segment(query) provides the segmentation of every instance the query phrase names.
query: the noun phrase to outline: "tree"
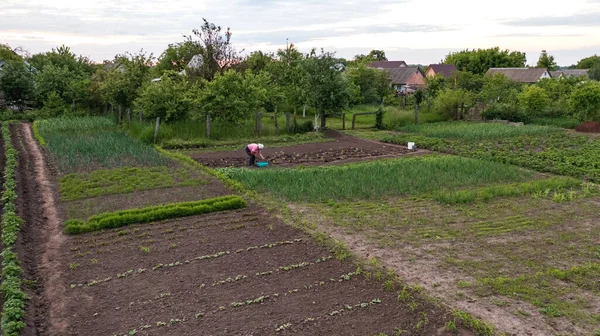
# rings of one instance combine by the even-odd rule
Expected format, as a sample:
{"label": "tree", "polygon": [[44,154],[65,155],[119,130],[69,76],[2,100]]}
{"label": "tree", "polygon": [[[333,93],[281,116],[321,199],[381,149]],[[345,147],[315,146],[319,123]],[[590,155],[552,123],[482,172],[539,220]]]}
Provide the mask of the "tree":
{"label": "tree", "polygon": [[224,33],[221,27],[209,22],[203,18],[203,24],[200,29],[193,29],[193,36],[186,36],[187,40],[194,44],[200,50],[199,54],[201,59],[201,63],[197,64],[195,68],[187,69],[188,74],[192,76],[197,76],[205,79],[209,81],[213,79],[216,73],[222,73],[227,69],[241,61],[241,59],[231,43],[231,39],[232,33],[229,27]]}
{"label": "tree", "polygon": [[349,68],[347,75],[350,82],[359,88],[359,95],[353,99],[355,104],[368,103],[380,103],[384,96],[392,92],[390,76],[388,72],[368,67],[364,64],[359,64],[358,66]]}
{"label": "tree", "polygon": [[13,105],[17,105],[21,111],[25,107],[26,103],[34,98],[34,76],[26,66],[22,60],[12,60],[3,66],[0,72],[0,92],[2,92],[7,103]]}
{"label": "tree", "polygon": [[23,59],[20,55],[18,55],[16,51],[12,49],[9,45],[3,44],[0,43],[0,60],[7,62],[16,61],[21,61],[22,63]]}
{"label": "tree", "polygon": [[189,40],[181,42],[172,44],[171,43],[158,59],[157,70],[161,73],[169,70],[178,72],[183,71],[194,56],[201,53],[202,51],[199,44]]}
{"label": "tree", "polygon": [[66,68],[71,73],[78,76],[85,75],[91,75],[96,69],[93,63],[86,57],[77,55],[71,51],[70,47],[63,45],[53,49],[49,52],[36,54],[32,56],[28,60],[31,65],[36,69],[40,71],[45,67],[49,65],[61,68]]}
{"label": "tree", "polygon": [[470,104],[473,99],[473,94],[470,92],[463,89],[457,89],[455,90],[447,88],[437,94],[433,102],[433,111],[439,115],[451,118],[458,120],[461,119],[464,112],[464,106]]}
{"label": "tree", "polygon": [[514,104],[517,100],[517,96],[521,89],[522,84],[512,80],[501,74],[492,74],[494,75],[485,76],[484,83],[481,93],[479,94],[480,100],[486,103],[509,103]]}
{"label": "tree", "polygon": [[581,69],[590,69],[594,67],[595,65],[600,64],[600,56],[596,55],[595,55],[582,59],[577,63],[576,68]]}
{"label": "tree", "polygon": [[358,63],[362,63],[374,61],[386,61],[388,60],[383,50],[371,50],[369,54],[368,55],[360,54],[355,56],[354,58],[354,62]]}
{"label": "tree", "polygon": [[528,86],[518,95],[518,99],[519,103],[523,108],[525,112],[532,116],[543,116],[550,105],[551,99],[547,91],[539,86]]}
{"label": "tree", "polygon": [[549,56],[546,50],[542,50],[542,52],[539,58],[537,63],[537,67],[542,68],[546,68],[550,71],[558,70],[558,66],[554,59],[554,56]]}
{"label": "tree", "polygon": [[181,120],[185,118],[193,105],[193,98],[189,89],[189,84],[185,77],[179,75],[174,71],[166,71],[161,78],[161,80],[156,82],[146,82],[139,91],[139,96],[135,99],[134,104],[135,110],[143,113],[144,117],[152,119],[159,117],[166,122],[170,121]]}
{"label": "tree", "polygon": [[311,105],[315,105],[322,117],[321,127],[326,127],[326,115],[328,115],[340,112],[348,105],[349,100],[348,81],[343,77],[341,72],[337,66],[338,62],[331,53],[327,53],[322,50],[320,55],[316,55],[314,52],[302,62],[302,68],[306,74],[303,78],[303,85],[307,94],[307,98]]}
{"label": "tree", "polygon": [[473,92],[477,93],[481,91],[483,87],[485,81],[483,75],[475,74],[469,72],[463,71],[458,71],[453,74],[453,84],[455,84],[455,88],[461,88]]}
{"label": "tree", "polygon": [[125,107],[131,106],[132,102],[136,99],[139,88],[150,80],[150,68],[153,62],[154,58],[152,54],[146,54],[143,50],[136,54],[127,53],[123,55],[115,55],[114,66],[106,75],[106,80],[101,84],[101,89],[107,101]]}
{"label": "tree", "polygon": [[250,70],[256,74],[260,72],[266,68],[271,62],[273,62],[274,58],[273,54],[269,53],[264,53],[260,50],[251,53],[244,61],[246,68]]}
{"label": "tree", "polygon": [[230,69],[222,74],[217,73],[213,80],[207,83],[205,88],[201,91],[199,96],[195,103],[199,107],[199,111],[192,116],[196,119],[202,119],[207,115],[216,120],[221,120],[231,122],[235,122],[249,117],[260,109],[264,105],[266,98],[265,82],[267,78],[265,74],[254,75],[250,70],[243,73],[237,72]]}
{"label": "tree", "polygon": [[600,62],[598,63],[592,67],[590,69],[588,73],[589,78],[593,80],[600,81]]}
{"label": "tree", "polygon": [[524,67],[526,63],[526,54],[516,51],[502,50],[498,47],[488,49],[466,50],[448,54],[443,62],[443,63],[450,64],[455,64],[459,71],[467,71],[476,74],[483,74],[487,72],[489,68],[500,67]]}
{"label": "tree", "polygon": [[577,116],[580,121],[595,121],[600,122],[600,82],[593,81],[589,81],[578,86],[573,92],[569,100],[572,113]]}

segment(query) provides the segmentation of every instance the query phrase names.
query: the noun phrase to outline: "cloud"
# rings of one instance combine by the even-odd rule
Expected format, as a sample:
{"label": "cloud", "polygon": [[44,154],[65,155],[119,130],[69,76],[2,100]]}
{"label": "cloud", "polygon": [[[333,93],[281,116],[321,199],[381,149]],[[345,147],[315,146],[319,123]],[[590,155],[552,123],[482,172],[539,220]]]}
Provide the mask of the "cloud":
{"label": "cloud", "polygon": [[[503,21],[502,23],[506,25],[524,27],[554,26],[572,26],[595,27],[600,27],[600,11],[594,11],[596,12],[582,13],[569,16],[551,16],[533,17],[521,19]],[[596,2],[600,2],[600,0],[595,0]]]}

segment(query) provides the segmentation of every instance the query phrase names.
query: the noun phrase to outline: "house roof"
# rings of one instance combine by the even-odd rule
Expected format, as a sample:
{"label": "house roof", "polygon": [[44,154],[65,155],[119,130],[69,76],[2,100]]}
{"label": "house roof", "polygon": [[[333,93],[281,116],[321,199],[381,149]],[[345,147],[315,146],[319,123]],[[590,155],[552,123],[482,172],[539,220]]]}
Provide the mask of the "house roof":
{"label": "house roof", "polygon": [[566,70],[550,71],[550,73],[553,78],[557,78],[561,76],[569,78],[570,77],[576,77],[587,76],[589,70],[587,69],[568,69]]}
{"label": "house roof", "polygon": [[374,62],[369,62],[367,65],[370,67],[384,69],[396,68],[403,67],[407,67],[407,63],[404,61],[372,61]]}
{"label": "house roof", "polygon": [[546,68],[491,68],[487,71],[487,75],[491,74],[500,73],[511,79],[515,81],[526,83],[534,83],[538,81],[547,70]]}
{"label": "house roof", "polygon": [[392,84],[397,85],[401,85],[406,84],[409,78],[414,74],[418,72],[422,72],[418,66],[408,66],[404,67],[394,68],[389,68],[383,69],[389,73],[392,80]]}
{"label": "house roof", "polygon": [[450,77],[454,72],[457,72],[457,67],[453,64],[430,64],[429,67],[431,69],[437,74],[443,74],[445,78],[446,77]]}

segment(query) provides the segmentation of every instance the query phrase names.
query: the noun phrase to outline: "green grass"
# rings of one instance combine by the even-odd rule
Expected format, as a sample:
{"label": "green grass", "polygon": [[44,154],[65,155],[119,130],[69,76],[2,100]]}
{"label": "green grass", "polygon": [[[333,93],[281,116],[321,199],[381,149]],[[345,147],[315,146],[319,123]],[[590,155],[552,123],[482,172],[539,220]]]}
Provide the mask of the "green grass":
{"label": "green grass", "polygon": [[153,166],[164,165],[169,161],[151,147],[134,140],[121,131],[108,119],[100,117],[82,117],[78,118],[65,118],[44,120],[39,122],[38,126],[39,134],[44,140],[49,151],[55,156],[59,168],[62,173],[83,172],[90,171],[100,168],[111,168],[133,166]]}
{"label": "green grass", "polygon": [[212,212],[236,209],[246,207],[246,202],[238,196],[232,195],[198,201],[178,203],[174,203],[165,205],[148,207],[139,209],[132,209],[95,215],[84,221],[74,219],[68,220],[65,224],[67,233],[72,234],[77,234],[106,229],[121,227],[127,225],[139,223],[146,223],[168,219],[197,215]]}
{"label": "green grass", "polygon": [[511,166],[451,156],[427,156],[378,161],[340,166],[319,167],[315,168],[255,170],[243,169],[220,169],[223,173],[249,187],[258,191],[267,191],[292,201],[325,201],[330,199],[339,200],[376,198],[387,195],[417,195],[442,189],[505,181],[518,181],[531,178],[534,173]]}
{"label": "green grass", "polygon": [[414,133],[429,137],[474,140],[505,138],[526,135],[545,135],[554,132],[561,132],[559,128],[547,126],[515,126],[498,123],[484,123],[462,122],[441,122],[432,124],[418,125],[411,125],[400,128],[400,132]]}
{"label": "green grass", "polygon": [[439,202],[447,204],[472,203],[479,201],[488,201],[497,197],[520,196],[541,192],[546,190],[553,191],[562,191],[563,189],[581,186],[581,181],[574,178],[566,177],[555,177],[551,178],[510,184],[500,184],[476,189],[456,190],[444,190],[434,193],[432,197]]}
{"label": "green grass", "polygon": [[231,150],[243,148],[246,144],[259,142],[271,147],[275,147],[286,146],[309,143],[324,142],[333,141],[333,139],[325,138],[321,132],[312,132],[303,134],[291,135],[272,136],[258,137],[242,138],[227,140],[210,140],[204,139],[188,140],[172,139],[163,141],[161,147],[168,149],[190,149],[194,151],[216,151]]}
{"label": "green grass", "polygon": [[144,190],[181,186],[191,186],[207,183],[190,169],[182,168],[177,169],[164,166],[145,168],[129,167],[106,170],[97,170],[90,173],[75,173],[67,175],[59,179],[60,189],[60,193],[63,200],[70,201],[103,195],[127,193]]}
{"label": "green grass", "polygon": [[578,120],[573,118],[565,117],[563,118],[536,118],[532,119],[531,124],[537,125],[548,126],[554,126],[562,128],[570,129],[574,129],[582,123]]}

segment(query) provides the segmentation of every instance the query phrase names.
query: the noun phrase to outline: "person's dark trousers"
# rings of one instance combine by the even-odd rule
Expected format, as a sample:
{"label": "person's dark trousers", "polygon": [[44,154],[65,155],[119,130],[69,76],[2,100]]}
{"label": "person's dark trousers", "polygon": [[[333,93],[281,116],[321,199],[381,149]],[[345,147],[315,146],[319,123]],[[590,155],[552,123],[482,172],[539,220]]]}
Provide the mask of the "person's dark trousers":
{"label": "person's dark trousers", "polygon": [[256,159],[255,155],[253,155],[248,147],[246,147],[245,150],[248,156],[249,156],[248,161],[248,166],[254,166],[255,160]]}

